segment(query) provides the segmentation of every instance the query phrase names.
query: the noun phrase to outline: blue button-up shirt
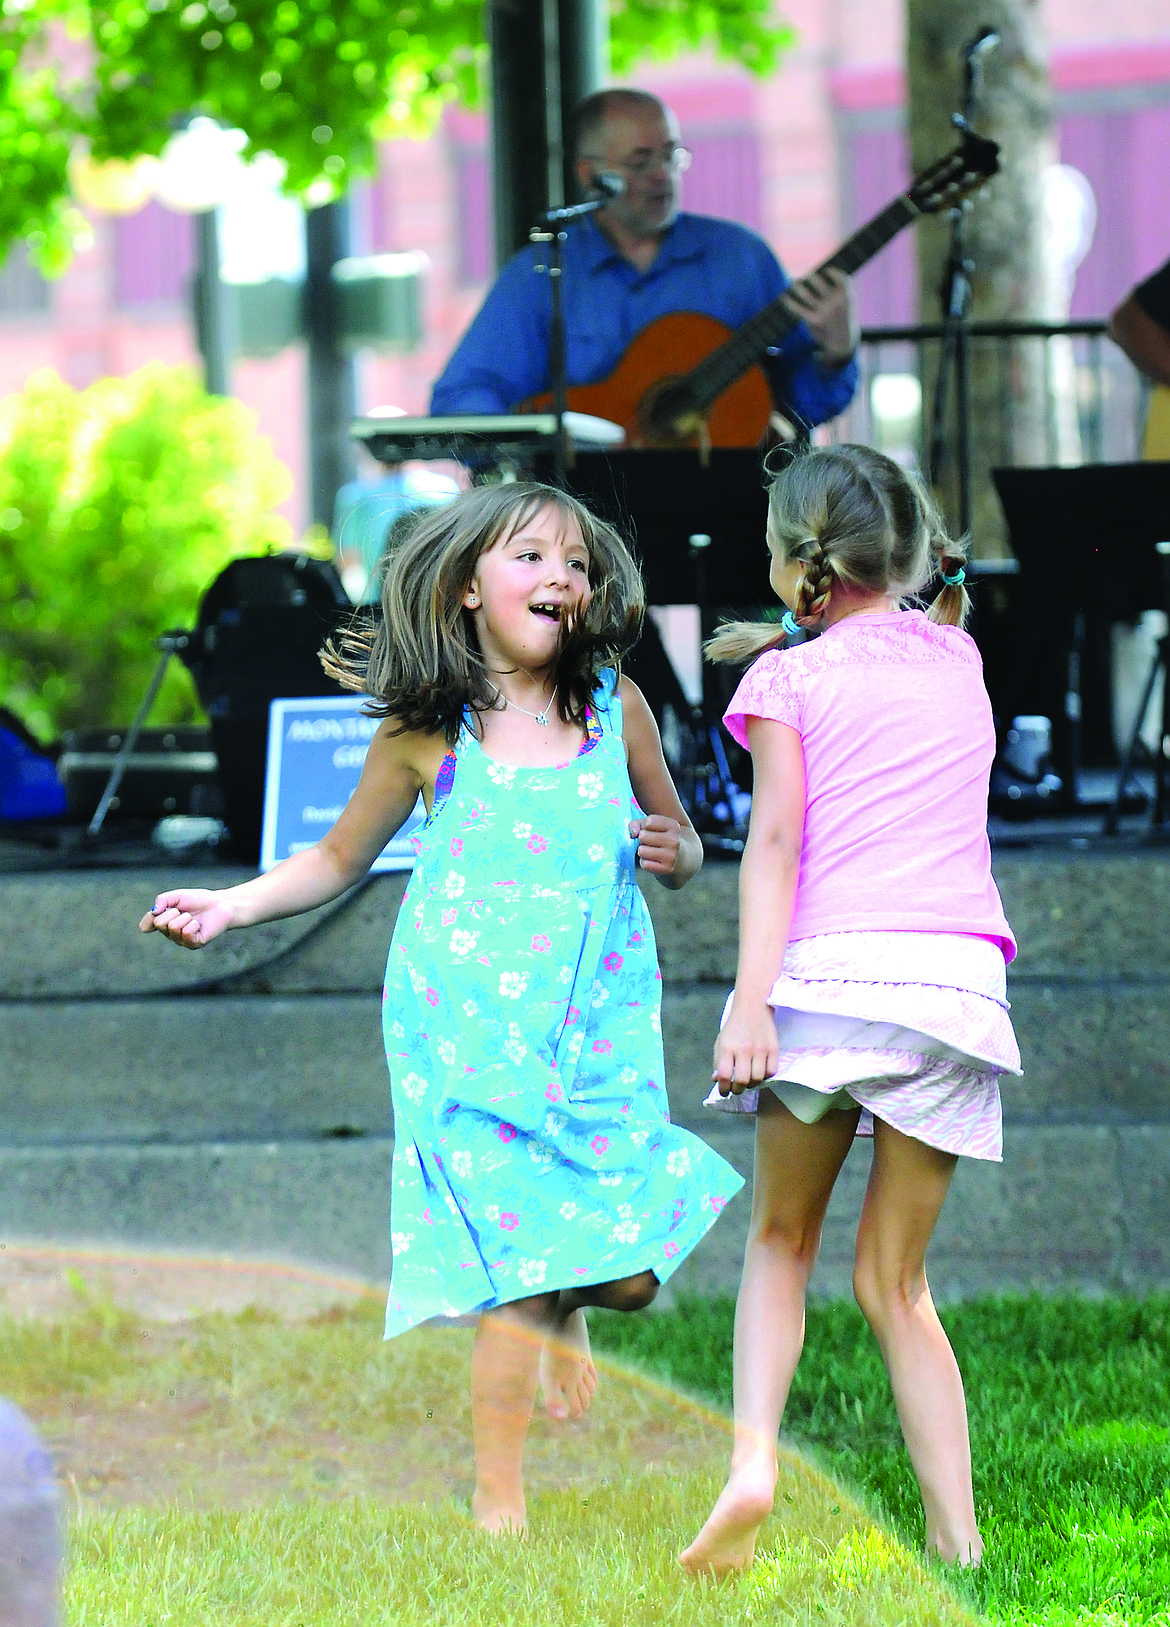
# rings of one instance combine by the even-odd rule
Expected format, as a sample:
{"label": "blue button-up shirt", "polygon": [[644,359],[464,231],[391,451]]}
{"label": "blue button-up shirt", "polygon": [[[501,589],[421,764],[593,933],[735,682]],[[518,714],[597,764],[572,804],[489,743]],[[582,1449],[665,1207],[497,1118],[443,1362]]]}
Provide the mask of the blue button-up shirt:
{"label": "blue button-up shirt", "polygon": [[[682,213],[664,235],[657,257],[645,272],[638,269],[611,245],[591,217],[569,228],[562,250],[567,382],[570,386],[595,383],[609,376],[634,338],[655,319],[670,313],[693,311],[713,316],[735,330],[783,293],[789,281],[767,243],[748,228],[722,219]],[[550,388],[548,365],[551,300],[548,275],[536,271],[539,250],[528,245],[505,265],[433,390],[431,409],[435,415],[511,412],[521,402]],[[816,359],[814,338],[802,322],[787,335],[777,350],[762,358],[778,407],[789,419],[813,426],[835,416],[849,404],[857,385],[856,363],[825,369]]]}

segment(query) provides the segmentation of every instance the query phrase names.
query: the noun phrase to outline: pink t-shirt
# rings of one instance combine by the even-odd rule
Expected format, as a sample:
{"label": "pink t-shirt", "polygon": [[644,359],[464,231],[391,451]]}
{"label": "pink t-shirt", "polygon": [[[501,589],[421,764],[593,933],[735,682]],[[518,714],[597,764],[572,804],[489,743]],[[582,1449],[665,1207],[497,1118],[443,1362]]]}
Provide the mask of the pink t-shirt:
{"label": "pink t-shirt", "polygon": [[994,727],[977,646],[961,629],[934,624],[920,610],[848,616],[805,645],[764,653],[745,674],[723,719],[732,735],[747,746],[746,718],[757,717],[786,723],[801,736],[806,776],[806,808],[801,865],[790,940],[831,932],[880,929],[970,933],[997,941],[1010,962],[1016,949],[992,875],[986,825],[988,781],[995,748]]}

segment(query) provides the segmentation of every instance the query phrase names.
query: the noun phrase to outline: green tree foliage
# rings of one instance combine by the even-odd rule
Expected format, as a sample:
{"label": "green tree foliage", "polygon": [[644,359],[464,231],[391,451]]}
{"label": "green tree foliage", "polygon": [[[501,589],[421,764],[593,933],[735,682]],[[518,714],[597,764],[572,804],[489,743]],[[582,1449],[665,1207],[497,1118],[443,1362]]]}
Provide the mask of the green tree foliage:
{"label": "green tree foliage", "polygon": [[[22,393],[0,402],[0,695],[36,734],[47,738],[68,727],[123,721],[131,717],[157,658],[151,642],[163,629],[192,625],[200,597],[213,577],[231,557],[287,546],[291,528],[273,510],[288,494],[291,480],[266,440],[256,432],[253,413],[234,400],[208,396],[191,370],[153,364],[128,377],[108,377],[79,393],[48,371],[33,376]],[[157,722],[179,722],[198,716],[197,702],[186,672],[175,662],[152,716]]]}
{"label": "green tree foliage", "polygon": [[35,0],[26,5],[17,0],[2,0],[0,7],[0,173],[5,179],[0,191],[0,262],[15,239],[26,238],[41,269],[50,274],[63,270],[71,255],[73,242],[85,222],[69,205],[66,166],[79,123],[79,112],[72,106],[46,53],[47,29],[65,24],[65,7],[57,0]]}
{"label": "green tree foliage", "polygon": [[[179,117],[199,112],[247,132],[250,152],[272,151],[288,165],[287,187],[295,194],[330,186],[342,192],[352,177],[373,171],[375,140],[428,129],[446,100],[478,103],[482,79],[484,0],[219,0],[0,0],[0,152],[6,183],[0,194],[0,256],[16,237],[27,235],[38,264],[51,273],[67,259],[74,220],[65,210],[67,153],[72,139],[88,140],[97,159],[160,152]],[[614,70],[624,76],[636,60],[706,46],[758,73],[772,69],[791,32],[772,18],[772,0],[614,0],[611,15]],[[54,27],[84,36],[92,50],[93,80],[66,85],[48,43]]]}

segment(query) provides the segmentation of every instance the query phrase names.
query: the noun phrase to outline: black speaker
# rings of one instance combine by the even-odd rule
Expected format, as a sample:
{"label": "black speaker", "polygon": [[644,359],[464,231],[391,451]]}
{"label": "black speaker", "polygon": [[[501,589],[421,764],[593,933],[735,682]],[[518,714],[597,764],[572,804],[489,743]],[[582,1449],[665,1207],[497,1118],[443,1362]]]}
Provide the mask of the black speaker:
{"label": "black speaker", "polygon": [[199,698],[209,716],[229,829],[237,856],[246,862],[256,862],[260,853],[269,706],[273,699],[344,693],[320,666],[319,652],[324,641],[354,613],[334,565],[302,554],[283,553],[232,561],[211,584],[201,602],[197,624],[183,657],[192,672]]}

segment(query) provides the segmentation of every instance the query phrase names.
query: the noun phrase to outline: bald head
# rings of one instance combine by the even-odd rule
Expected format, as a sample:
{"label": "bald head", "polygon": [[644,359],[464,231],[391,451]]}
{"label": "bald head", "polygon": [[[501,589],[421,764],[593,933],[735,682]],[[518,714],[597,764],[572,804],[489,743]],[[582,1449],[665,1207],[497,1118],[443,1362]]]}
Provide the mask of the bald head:
{"label": "bald head", "polygon": [[612,169],[621,175],[626,184],[624,195],[608,204],[603,213],[633,235],[659,234],[673,223],[681,202],[681,168],[675,157],[680,145],[680,127],[674,112],[657,97],[638,89],[619,87],[595,93],[584,100],[576,110],[574,146],[577,178],[585,192],[591,188],[593,176],[600,170]]}
{"label": "bald head", "polygon": [[605,127],[611,118],[631,114],[667,119],[673,117],[666,105],[658,98],[650,93],[633,88],[618,87],[595,92],[578,103],[574,116],[574,158],[581,158],[597,153],[597,143],[604,140]]}

